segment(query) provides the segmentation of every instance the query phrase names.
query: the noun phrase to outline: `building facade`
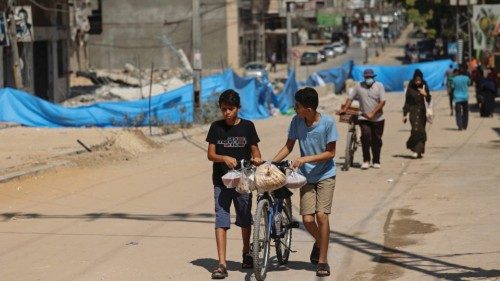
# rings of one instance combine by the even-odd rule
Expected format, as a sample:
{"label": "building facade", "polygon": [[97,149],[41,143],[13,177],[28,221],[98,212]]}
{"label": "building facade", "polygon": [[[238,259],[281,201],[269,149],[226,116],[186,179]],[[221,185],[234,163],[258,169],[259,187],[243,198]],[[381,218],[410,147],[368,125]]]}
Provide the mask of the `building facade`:
{"label": "building facade", "polygon": [[[137,66],[148,67],[153,61],[156,68],[174,68],[182,64],[175,50],[181,50],[191,62],[192,22],[192,1],[180,0],[146,0],[142,1],[128,0],[90,0],[91,10],[89,35],[86,40],[87,50],[87,61],[82,64],[82,68],[122,69],[127,62]],[[202,65],[204,69],[239,66],[238,33],[238,0],[201,0],[201,17]]]}
{"label": "building facade", "polygon": [[[22,81],[24,86],[23,90],[46,100],[57,102],[64,100],[67,96],[69,91],[69,32],[69,5],[67,0],[44,1],[43,4],[34,4],[28,0],[18,0],[16,4],[15,13],[18,51],[20,60]],[[14,87],[12,45],[2,45],[0,49],[0,77],[0,87]],[[4,13],[7,9],[7,1],[1,1],[0,6],[0,12]]]}

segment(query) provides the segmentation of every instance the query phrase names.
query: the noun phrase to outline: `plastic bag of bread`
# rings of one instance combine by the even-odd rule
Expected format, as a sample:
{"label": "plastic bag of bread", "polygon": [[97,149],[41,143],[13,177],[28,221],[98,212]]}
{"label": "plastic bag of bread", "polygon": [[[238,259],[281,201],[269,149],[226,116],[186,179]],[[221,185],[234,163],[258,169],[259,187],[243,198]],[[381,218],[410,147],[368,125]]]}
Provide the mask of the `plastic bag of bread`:
{"label": "plastic bag of bread", "polygon": [[307,183],[307,179],[301,174],[292,170],[288,170],[290,171],[287,171],[286,180],[286,187],[290,189],[297,189],[302,187],[303,186]]}
{"label": "plastic bag of bread", "polygon": [[253,182],[251,175],[254,173],[248,172],[242,172],[241,175],[239,182],[235,190],[239,193],[243,194],[250,193],[255,189],[255,187],[254,180]]}
{"label": "plastic bag of bread", "polygon": [[224,184],[227,188],[233,188],[237,187],[240,181],[241,176],[241,172],[235,170],[231,170],[225,174],[222,178],[222,180]]}
{"label": "plastic bag of bread", "polygon": [[260,192],[271,191],[283,187],[286,183],[286,177],[284,173],[279,170],[276,166],[268,162],[257,167],[255,174],[255,183],[256,187]]}

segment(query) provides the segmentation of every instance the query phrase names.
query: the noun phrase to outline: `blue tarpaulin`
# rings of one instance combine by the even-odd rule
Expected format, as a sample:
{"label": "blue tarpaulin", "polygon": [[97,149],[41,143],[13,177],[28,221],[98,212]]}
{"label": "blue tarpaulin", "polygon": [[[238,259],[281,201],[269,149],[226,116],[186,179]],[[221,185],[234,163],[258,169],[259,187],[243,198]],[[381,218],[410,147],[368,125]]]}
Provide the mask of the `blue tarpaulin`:
{"label": "blue tarpaulin", "polygon": [[[149,121],[148,99],[142,99],[133,101],[115,102],[102,102],[82,107],[69,108],[54,104],[24,92],[9,88],[0,89],[0,121],[20,123],[27,126],[44,127],[85,127],[94,126],[101,127],[124,126],[134,126],[147,125]],[[227,70],[222,73],[202,78],[202,87],[201,100],[205,101],[218,102],[210,100],[214,93],[219,93],[229,88],[234,89],[240,94],[242,105],[240,116],[246,119],[260,119],[270,117],[269,106],[272,101],[272,88],[269,83],[264,82],[251,78],[241,78],[231,70]],[[175,124],[192,121],[193,113],[193,106],[192,83],[171,91],[152,97],[151,102],[151,120],[153,124]],[[294,87],[287,87],[289,93],[282,92],[276,106],[282,108],[289,106],[289,101],[285,97],[293,95]]]}
{"label": "blue tarpaulin", "polygon": [[[193,114],[193,106],[192,83],[174,90],[152,97],[151,102],[151,115],[148,109],[149,103],[148,99],[119,102],[103,102],[81,107],[69,108],[48,102],[37,97],[21,91],[9,88],[0,89],[0,121],[17,123],[28,126],[43,127],[91,127],[136,126],[147,125],[151,117],[152,124],[174,124],[192,122]],[[246,119],[262,119],[270,116],[270,105],[272,104],[282,112],[287,112],[294,104],[294,95],[298,88],[304,86],[317,86],[320,81],[335,84],[336,91],[340,91],[344,87],[346,79],[353,76],[355,80],[361,81],[363,69],[372,68],[377,75],[377,80],[383,83],[387,91],[402,91],[404,81],[410,80],[415,69],[420,68],[431,90],[438,90],[443,88],[444,76],[452,60],[440,61],[401,66],[353,66],[352,60],[337,68],[316,72],[308,79],[307,83],[296,81],[294,71],[290,72],[284,88],[280,93],[274,94],[270,83],[264,79],[260,81],[254,78],[241,78],[230,69],[221,73],[205,77],[201,80],[202,86],[201,100],[205,102],[218,102],[210,98],[216,93],[220,93],[227,89],[233,89],[240,94],[242,106],[240,116]]]}
{"label": "blue tarpaulin", "polygon": [[294,107],[295,100],[294,99],[294,95],[298,88],[297,82],[296,80],[295,71],[291,71],[288,76],[288,78],[282,91],[278,94],[273,95],[273,100],[272,98],[273,105],[277,108],[282,112],[287,112],[289,109]]}
{"label": "blue tarpaulin", "polygon": [[335,85],[335,93],[338,94],[344,89],[346,80],[350,78],[351,70],[353,66],[353,61],[349,60],[348,62],[344,63],[341,67],[324,70],[313,73],[306,81],[304,85],[314,87],[319,85],[331,83]]}
{"label": "blue tarpaulin", "polygon": [[445,88],[445,74],[451,64],[455,65],[453,61],[449,60],[439,60],[441,61],[436,61],[397,66],[362,65],[355,65],[352,70],[352,76],[355,81],[363,81],[363,71],[368,68],[373,69],[376,75],[375,80],[381,82],[387,91],[404,91],[404,82],[412,79],[414,71],[418,68],[423,72],[424,78],[429,86],[430,90],[441,90]]}

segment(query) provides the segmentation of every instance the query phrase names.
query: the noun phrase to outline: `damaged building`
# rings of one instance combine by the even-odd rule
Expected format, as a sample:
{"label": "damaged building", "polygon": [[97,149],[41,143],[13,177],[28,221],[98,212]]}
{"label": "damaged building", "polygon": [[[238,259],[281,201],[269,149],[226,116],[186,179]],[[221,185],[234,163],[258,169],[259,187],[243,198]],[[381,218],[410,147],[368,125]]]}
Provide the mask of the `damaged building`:
{"label": "damaged building", "polygon": [[[69,5],[67,0],[60,0],[37,2],[26,0],[17,0],[13,10],[16,23],[16,37],[22,81],[22,90],[35,95],[46,100],[57,102],[64,100],[69,90],[69,60],[70,35],[69,22]],[[15,87],[13,64],[13,54],[12,45],[6,33],[9,18],[7,1],[0,1],[0,7],[2,33],[5,40],[1,40],[0,51],[0,87]]]}
{"label": "damaged building", "polygon": [[[80,64],[82,68],[109,69],[122,69],[127,62],[141,68],[146,68],[154,62],[156,68],[173,68],[183,66],[177,51],[181,51],[191,61],[192,21],[192,1],[178,0],[151,0],[145,1],[123,0],[90,0],[91,9],[89,37],[85,43],[87,56],[85,62]],[[237,1],[221,0],[201,0],[202,52],[203,69],[219,69],[223,67],[238,67],[238,10]],[[72,62],[78,61],[72,57]]]}

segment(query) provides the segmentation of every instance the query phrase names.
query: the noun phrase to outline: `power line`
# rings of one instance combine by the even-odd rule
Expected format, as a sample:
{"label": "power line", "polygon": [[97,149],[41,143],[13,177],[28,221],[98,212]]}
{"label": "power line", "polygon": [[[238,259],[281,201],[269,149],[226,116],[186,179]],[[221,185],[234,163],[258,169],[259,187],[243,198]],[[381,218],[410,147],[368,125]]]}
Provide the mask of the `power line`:
{"label": "power line", "polygon": [[39,8],[43,10],[50,11],[58,12],[69,13],[67,10],[65,10],[54,8],[50,8],[46,7],[39,3],[34,0],[30,0],[31,3]]}

